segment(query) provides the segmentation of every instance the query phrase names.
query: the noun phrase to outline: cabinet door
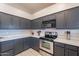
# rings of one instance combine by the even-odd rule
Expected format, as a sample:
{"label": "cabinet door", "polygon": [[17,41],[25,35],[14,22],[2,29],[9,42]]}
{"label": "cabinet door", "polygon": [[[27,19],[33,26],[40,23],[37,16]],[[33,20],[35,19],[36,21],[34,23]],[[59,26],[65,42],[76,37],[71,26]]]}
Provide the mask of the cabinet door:
{"label": "cabinet door", "polygon": [[12,28],[15,29],[19,29],[20,28],[20,24],[19,26],[20,22],[19,24],[20,21],[20,18],[16,16],[12,16]]}
{"label": "cabinet door", "polygon": [[31,29],[34,29],[34,20],[31,20]]}
{"label": "cabinet door", "polygon": [[65,56],[69,56],[69,49],[65,49]]}
{"label": "cabinet door", "polygon": [[34,41],[33,37],[29,37],[29,42],[30,48],[33,48],[34,46]]}
{"label": "cabinet door", "polygon": [[77,51],[72,50],[68,49],[65,49],[65,56],[77,56]]}
{"label": "cabinet door", "polygon": [[11,15],[3,13],[0,13],[0,17],[1,25],[1,29],[11,29],[12,27],[11,19],[12,19]]}
{"label": "cabinet door", "polygon": [[56,19],[56,15],[55,14],[52,14],[42,17],[42,21],[46,21],[54,19]]}
{"label": "cabinet door", "polygon": [[15,42],[14,51],[15,55],[23,51],[23,40],[21,39],[16,39]]}
{"label": "cabinet door", "polygon": [[42,18],[38,18],[37,20],[38,26],[37,24],[38,29],[42,29]]}
{"label": "cabinet door", "polygon": [[31,28],[31,20],[27,19],[25,19],[26,23],[26,26],[28,26],[24,28],[29,29]]}
{"label": "cabinet door", "polygon": [[65,46],[63,43],[55,42],[54,43],[54,55],[57,56],[64,56]]}
{"label": "cabinet door", "polygon": [[2,52],[13,49],[14,47],[14,40],[9,40],[11,41],[7,41],[1,42],[1,52]]}
{"label": "cabinet door", "polygon": [[75,7],[77,8],[73,8],[65,11],[65,19],[67,22],[67,28],[72,29],[79,29],[79,7]]}
{"label": "cabinet door", "polygon": [[77,56],[77,51],[71,50],[69,48],[69,56]]}
{"label": "cabinet door", "polygon": [[33,29],[37,29],[38,25],[37,27],[38,24],[36,20],[32,20],[31,23],[32,30]]}
{"label": "cabinet door", "polygon": [[24,41],[24,50],[27,50],[29,47],[29,38],[25,38],[23,39]]}
{"label": "cabinet door", "polygon": [[76,46],[68,45],[66,43],[65,48],[65,55],[68,56],[77,56],[77,47]]}
{"label": "cabinet door", "polygon": [[23,29],[30,29],[30,20],[23,18],[21,18],[20,21],[20,28]]}
{"label": "cabinet door", "polygon": [[54,49],[54,56],[64,56],[64,48],[63,47],[55,46]]}
{"label": "cabinet door", "polygon": [[34,40],[34,48],[32,49],[36,49],[34,50],[39,51],[39,39],[37,38],[33,38]]}
{"label": "cabinet door", "polygon": [[56,13],[56,28],[59,29],[66,29],[66,21],[64,15],[64,11],[62,12]]}
{"label": "cabinet door", "polygon": [[31,25],[33,29],[41,29],[42,22],[41,18],[37,18],[39,19],[32,20],[32,21]]}
{"label": "cabinet door", "polygon": [[8,50],[10,51],[3,52],[2,51],[1,56],[14,56],[14,51],[12,50]]}

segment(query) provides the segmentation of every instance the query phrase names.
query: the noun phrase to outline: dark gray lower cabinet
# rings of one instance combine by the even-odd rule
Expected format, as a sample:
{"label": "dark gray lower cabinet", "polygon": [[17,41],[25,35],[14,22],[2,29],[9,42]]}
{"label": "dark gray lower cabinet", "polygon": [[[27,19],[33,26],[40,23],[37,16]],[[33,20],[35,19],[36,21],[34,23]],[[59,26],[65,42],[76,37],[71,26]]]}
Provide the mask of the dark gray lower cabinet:
{"label": "dark gray lower cabinet", "polygon": [[77,49],[78,47],[70,45],[67,45],[66,43],[65,48],[65,56],[77,56]]}
{"label": "dark gray lower cabinet", "polygon": [[56,42],[54,45],[54,56],[64,56],[64,45]]}
{"label": "dark gray lower cabinet", "polygon": [[23,51],[23,40],[21,39],[15,39],[14,46],[14,51],[15,55]]}
{"label": "dark gray lower cabinet", "polygon": [[10,40],[8,41],[0,42],[0,55],[3,56],[13,56],[14,54],[14,49],[13,51],[14,47],[14,40]]}
{"label": "dark gray lower cabinet", "polygon": [[69,52],[69,56],[77,56],[77,51],[74,51],[69,49],[69,50],[68,54]]}
{"label": "dark gray lower cabinet", "polygon": [[30,36],[29,40],[30,38],[29,43],[30,48],[33,48],[34,46],[34,40],[33,39],[35,38],[31,37]]}
{"label": "dark gray lower cabinet", "polygon": [[10,51],[3,52],[2,51],[1,56],[14,56],[14,50],[8,50]]}
{"label": "dark gray lower cabinet", "polygon": [[8,40],[10,41],[5,41],[0,43],[1,45],[1,52],[7,51],[8,50],[13,49],[14,45],[14,41],[12,40]]}
{"label": "dark gray lower cabinet", "polygon": [[23,37],[25,38],[21,38],[7,41],[0,42],[0,55],[3,56],[11,56],[16,55],[21,52],[30,48],[32,48],[36,50],[37,51],[39,51],[39,39],[34,37]]}
{"label": "dark gray lower cabinet", "polygon": [[39,51],[39,38],[31,37],[30,38],[30,44],[29,42],[30,48],[36,49],[34,50]]}
{"label": "dark gray lower cabinet", "polygon": [[34,48],[32,49],[36,49],[34,50],[39,51],[39,38],[34,38]]}
{"label": "dark gray lower cabinet", "polygon": [[65,52],[65,56],[77,56],[77,51],[71,50],[70,49],[66,49]]}
{"label": "dark gray lower cabinet", "polygon": [[[78,47],[74,46],[61,43],[55,42],[54,47],[54,55],[57,56],[77,56],[78,54]],[[64,47],[61,46],[64,45]],[[58,44],[58,45],[57,46],[57,44]]]}
{"label": "dark gray lower cabinet", "polygon": [[64,48],[57,46],[55,46],[55,54],[53,55],[58,56],[64,56]]}
{"label": "dark gray lower cabinet", "polygon": [[24,44],[23,49],[25,50],[29,49],[29,38],[23,38],[24,42],[22,43]]}

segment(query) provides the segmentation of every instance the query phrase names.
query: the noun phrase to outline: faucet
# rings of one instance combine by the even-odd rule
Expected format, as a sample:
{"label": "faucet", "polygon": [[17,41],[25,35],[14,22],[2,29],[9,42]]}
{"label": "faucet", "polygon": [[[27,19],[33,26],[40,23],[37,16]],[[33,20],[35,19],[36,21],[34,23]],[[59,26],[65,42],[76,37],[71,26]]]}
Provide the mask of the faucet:
{"label": "faucet", "polygon": [[70,40],[70,31],[66,31],[67,39],[68,40]]}

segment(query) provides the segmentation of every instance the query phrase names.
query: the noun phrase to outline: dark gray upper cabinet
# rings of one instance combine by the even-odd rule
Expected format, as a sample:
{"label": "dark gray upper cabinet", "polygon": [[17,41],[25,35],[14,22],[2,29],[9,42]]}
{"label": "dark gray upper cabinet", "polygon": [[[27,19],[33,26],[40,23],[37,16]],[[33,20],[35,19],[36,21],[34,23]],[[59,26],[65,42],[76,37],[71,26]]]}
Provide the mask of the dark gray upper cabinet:
{"label": "dark gray upper cabinet", "polygon": [[30,20],[24,18],[20,18],[20,28],[23,29],[30,29],[31,25],[30,24]]}
{"label": "dark gray upper cabinet", "polygon": [[68,30],[69,29],[79,29],[79,7],[75,7],[77,8],[74,8],[64,11],[65,13],[65,18]]}
{"label": "dark gray upper cabinet", "polygon": [[5,13],[0,12],[0,16],[1,26],[0,28],[3,29],[11,29],[12,27],[12,23],[11,22],[12,16]]}
{"label": "dark gray upper cabinet", "polygon": [[56,19],[56,18],[55,14],[51,14],[46,16],[40,18],[42,18],[42,21],[46,21],[54,19]]}
{"label": "dark gray upper cabinet", "polygon": [[31,28],[30,21],[31,20],[27,19],[20,17],[8,14],[1,12],[0,13],[0,29],[30,29]]}
{"label": "dark gray upper cabinet", "polygon": [[37,27],[38,29],[42,29],[41,25],[42,27],[42,18],[38,18],[37,21]]}
{"label": "dark gray upper cabinet", "polygon": [[36,19],[35,19],[31,21],[31,28],[34,29],[41,29],[42,19],[40,18]]}
{"label": "dark gray upper cabinet", "polygon": [[34,20],[31,20],[31,29],[34,29]]}
{"label": "dark gray upper cabinet", "polygon": [[63,12],[60,12],[56,13],[56,28],[59,29],[66,29],[66,22],[64,14],[64,10]]}
{"label": "dark gray upper cabinet", "polygon": [[14,16],[13,15],[11,20],[12,22],[12,29],[19,29],[20,27],[20,17]]}
{"label": "dark gray upper cabinet", "polygon": [[55,14],[51,14],[47,16],[47,20],[49,20],[56,19],[56,15]]}

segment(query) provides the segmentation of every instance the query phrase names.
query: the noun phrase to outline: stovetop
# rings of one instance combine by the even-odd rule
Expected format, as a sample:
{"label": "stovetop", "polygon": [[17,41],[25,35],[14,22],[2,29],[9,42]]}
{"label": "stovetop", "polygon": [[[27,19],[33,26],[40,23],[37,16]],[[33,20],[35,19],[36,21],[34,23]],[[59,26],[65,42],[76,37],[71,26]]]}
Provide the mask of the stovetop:
{"label": "stovetop", "polygon": [[51,38],[44,37],[40,37],[41,40],[44,40],[53,42],[55,39]]}

